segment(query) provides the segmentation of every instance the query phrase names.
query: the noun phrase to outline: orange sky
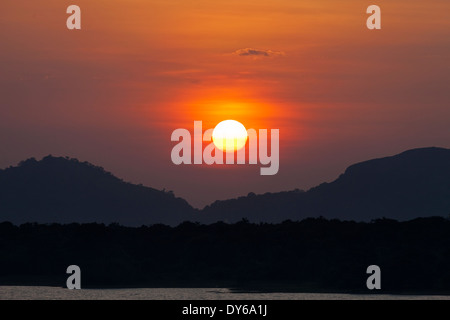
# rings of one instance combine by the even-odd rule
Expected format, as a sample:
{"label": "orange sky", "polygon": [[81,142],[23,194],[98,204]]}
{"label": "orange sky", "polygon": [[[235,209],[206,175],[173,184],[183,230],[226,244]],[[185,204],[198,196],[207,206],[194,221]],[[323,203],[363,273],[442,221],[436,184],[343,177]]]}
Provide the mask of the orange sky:
{"label": "orange sky", "polygon": [[[69,156],[92,162],[128,181],[173,190],[197,207],[215,200],[238,196],[250,192],[267,192],[309,187],[336,178],[349,164],[371,158],[391,155],[413,147],[434,146],[450,147],[450,2],[446,0],[416,1],[365,1],[233,0],[165,1],[147,0],[46,0],[34,1],[17,0],[4,2],[0,11],[0,147],[0,167],[6,167],[32,156],[39,158],[48,154]],[[280,128],[280,172],[274,177],[259,177],[259,166],[222,168],[183,166],[175,167],[170,160],[170,134],[175,128],[183,127],[192,130],[193,120],[204,120],[205,128],[229,118],[240,121],[248,128]],[[66,30],[66,7],[75,3],[82,8],[82,31]],[[378,4],[382,10],[382,30],[370,31],[365,27],[367,15],[364,10],[371,4]],[[259,55],[249,54],[248,48],[259,50]]]}

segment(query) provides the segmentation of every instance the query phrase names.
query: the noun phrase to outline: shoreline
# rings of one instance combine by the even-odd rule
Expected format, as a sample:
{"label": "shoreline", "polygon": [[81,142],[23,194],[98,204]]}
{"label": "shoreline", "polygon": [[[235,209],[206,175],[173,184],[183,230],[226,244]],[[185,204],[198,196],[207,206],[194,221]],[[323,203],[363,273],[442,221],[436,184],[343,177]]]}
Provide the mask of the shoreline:
{"label": "shoreline", "polygon": [[[384,290],[375,291],[363,290],[344,290],[320,288],[315,288],[308,286],[284,286],[278,285],[256,286],[221,286],[204,284],[202,285],[189,284],[151,285],[92,285],[82,286],[81,290],[125,290],[166,289],[206,289],[229,290],[230,294],[242,295],[249,294],[313,294],[336,295],[349,295],[380,296],[433,296],[445,296],[450,298],[450,292],[446,291],[430,291],[424,290],[408,291],[394,290],[390,291]],[[48,283],[6,282],[0,281],[0,288],[5,287],[44,287],[49,288],[68,289],[60,283]]]}

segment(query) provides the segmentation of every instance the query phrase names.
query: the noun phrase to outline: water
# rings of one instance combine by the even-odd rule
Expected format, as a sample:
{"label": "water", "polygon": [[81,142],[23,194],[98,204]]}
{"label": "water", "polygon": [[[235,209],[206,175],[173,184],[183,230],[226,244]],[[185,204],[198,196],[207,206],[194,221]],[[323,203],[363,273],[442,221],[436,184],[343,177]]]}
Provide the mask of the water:
{"label": "water", "polygon": [[237,293],[225,288],[144,288],[122,289],[92,289],[70,290],[59,287],[33,286],[0,286],[0,300],[67,300],[400,300],[410,299],[415,300],[450,300],[450,296],[410,295],[387,295],[383,294],[375,295],[346,294],[324,293]]}

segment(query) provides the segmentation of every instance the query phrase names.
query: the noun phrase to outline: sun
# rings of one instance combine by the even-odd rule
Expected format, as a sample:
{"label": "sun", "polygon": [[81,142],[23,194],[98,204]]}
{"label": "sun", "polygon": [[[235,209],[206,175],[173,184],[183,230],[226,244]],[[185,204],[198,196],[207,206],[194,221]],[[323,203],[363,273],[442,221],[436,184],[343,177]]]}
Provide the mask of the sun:
{"label": "sun", "polygon": [[233,120],[225,120],[216,125],[213,131],[212,136],[213,142],[215,146],[219,149],[223,151],[230,151],[230,145],[233,152],[238,150],[244,147],[246,143],[247,139],[247,131],[243,124],[237,121]]}

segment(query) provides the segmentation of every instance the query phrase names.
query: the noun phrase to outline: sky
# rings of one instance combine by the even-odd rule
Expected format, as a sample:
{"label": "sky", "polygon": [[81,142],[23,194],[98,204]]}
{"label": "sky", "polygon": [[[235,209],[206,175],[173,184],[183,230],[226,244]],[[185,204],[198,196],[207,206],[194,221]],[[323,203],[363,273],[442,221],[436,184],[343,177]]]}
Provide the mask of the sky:
{"label": "sky", "polygon": [[[49,154],[76,158],[101,166],[126,181],[172,191],[199,209],[213,201],[245,195],[250,192],[260,193],[309,188],[335,179],[351,164],[369,159],[393,155],[412,148],[434,146],[450,148],[450,2],[446,0],[415,1],[297,0],[70,0],[5,0],[0,10],[0,169],[32,157],[39,159]],[[170,155],[174,144],[169,137],[176,128],[185,128],[193,132],[193,121],[203,121],[203,129],[212,128],[221,120],[239,120],[247,129],[280,129],[280,170],[275,176],[260,176],[260,165],[229,166],[173,165]],[[67,7],[76,3],[81,9],[81,30],[66,29]],[[381,30],[368,30],[366,8],[374,3],[381,8]]]}

